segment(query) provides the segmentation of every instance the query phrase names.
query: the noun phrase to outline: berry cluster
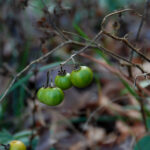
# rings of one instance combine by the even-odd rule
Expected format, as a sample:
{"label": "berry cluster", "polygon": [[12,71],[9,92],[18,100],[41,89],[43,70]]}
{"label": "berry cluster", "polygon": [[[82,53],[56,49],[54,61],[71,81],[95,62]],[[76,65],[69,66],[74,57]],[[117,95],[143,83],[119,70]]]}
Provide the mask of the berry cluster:
{"label": "berry cluster", "polygon": [[73,86],[80,88],[83,88],[89,85],[93,79],[93,73],[91,69],[89,67],[85,66],[81,66],[77,68],[70,73],[66,73],[66,71],[61,69],[55,79],[55,83],[56,87],[43,87],[39,89],[37,93],[37,97],[40,102],[50,106],[54,106],[58,105],[62,102],[64,98],[64,94],[63,90],[65,90],[71,88]]}

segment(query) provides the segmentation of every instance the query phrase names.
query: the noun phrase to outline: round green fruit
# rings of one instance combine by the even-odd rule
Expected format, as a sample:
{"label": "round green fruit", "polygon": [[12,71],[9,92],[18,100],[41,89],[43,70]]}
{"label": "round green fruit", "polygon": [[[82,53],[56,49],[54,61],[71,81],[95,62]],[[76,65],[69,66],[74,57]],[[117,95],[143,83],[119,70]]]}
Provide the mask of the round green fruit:
{"label": "round green fruit", "polygon": [[43,87],[39,89],[37,93],[37,97],[40,102],[43,102],[45,98],[45,88]]}
{"label": "round green fruit", "polygon": [[49,87],[45,89],[44,93],[45,95],[44,96],[43,103],[49,105],[50,106],[54,106],[58,105],[62,102],[64,98],[64,94],[62,90],[60,88],[56,87],[50,88],[52,87]]}
{"label": "round green fruit", "polygon": [[55,79],[55,85],[63,90],[69,89],[72,85],[70,73],[66,73],[65,75],[57,75]]}
{"label": "round green fruit", "polygon": [[15,141],[11,141],[10,144],[9,142],[10,146],[9,150],[26,150],[26,147],[23,142],[17,140],[13,140]]}
{"label": "round green fruit", "polygon": [[74,86],[79,88],[83,88],[87,86],[92,82],[93,78],[93,73],[91,69],[89,67],[85,66],[80,66],[80,68],[76,70],[73,70],[71,74],[71,81]]}

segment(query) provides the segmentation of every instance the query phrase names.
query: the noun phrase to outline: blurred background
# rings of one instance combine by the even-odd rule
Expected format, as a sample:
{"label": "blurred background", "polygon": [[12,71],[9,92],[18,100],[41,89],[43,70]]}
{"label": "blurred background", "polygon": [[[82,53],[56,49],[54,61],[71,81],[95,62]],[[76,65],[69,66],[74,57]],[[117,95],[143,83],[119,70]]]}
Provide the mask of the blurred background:
{"label": "blurred background", "polygon": [[[76,51],[80,50],[80,46],[70,44],[61,48],[53,53],[49,57],[34,65],[21,76],[20,76],[9,90],[7,95],[0,105],[0,144],[6,144],[15,139],[23,141],[27,146],[29,150],[133,150],[148,150],[150,145],[146,142],[150,140],[150,136],[146,135],[145,128],[142,120],[139,103],[136,98],[136,94],[132,87],[127,83],[122,83],[118,77],[103,66],[83,56],[79,55],[75,57],[75,61],[83,65],[89,66],[94,71],[94,80],[88,87],[81,89],[73,87],[65,92],[65,98],[63,103],[58,106],[54,107],[47,106],[39,102],[36,97],[36,91],[46,83],[46,73],[51,70],[51,74],[53,81],[60,68],[59,64],[64,61]],[[142,14],[145,8],[145,0],[49,0],[0,0],[0,97],[1,97],[13,78],[32,61],[47,53],[64,41],[60,33],[73,40],[84,43],[93,38],[101,29],[101,23],[104,16],[116,10],[127,8],[131,8]],[[149,57],[150,45],[149,40],[150,36],[149,17],[147,17],[142,27],[139,39],[135,42],[137,33],[141,19],[134,14],[126,12],[120,17],[116,15],[112,17],[106,22],[105,27],[109,32],[118,36],[122,37],[128,34],[128,40],[133,43],[142,50],[141,52]],[[107,55],[100,50],[89,48],[84,52],[88,55],[113,68],[122,72],[128,77],[128,70],[126,66],[122,65],[122,62],[109,55]],[[129,60],[131,54],[129,48],[122,43],[104,35],[102,35],[97,42],[116,54]],[[150,72],[149,64],[135,54],[134,53],[133,62],[142,66],[148,72]],[[150,98],[145,95],[147,125],[149,130],[150,124],[149,104]],[[149,91],[150,80],[141,78],[139,82],[141,87]],[[68,72],[72,72],[73,67],[71,60],[64,67]],[[133,77],[141,73],[137,68],[132,69]],[[146,147],[139,148],[143,143]],[[121,19],[121,23],[119,23],[118,19]]]}

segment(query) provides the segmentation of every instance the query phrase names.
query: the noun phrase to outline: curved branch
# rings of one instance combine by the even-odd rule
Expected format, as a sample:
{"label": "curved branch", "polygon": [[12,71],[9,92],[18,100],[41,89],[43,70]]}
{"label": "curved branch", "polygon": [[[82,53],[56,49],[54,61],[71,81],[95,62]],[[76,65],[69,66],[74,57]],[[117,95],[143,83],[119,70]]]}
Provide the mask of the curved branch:
{"label": "curved branch", "polygon": [[41,61],[46,58],[54,52],[64,46],[68,44],[72,43],[74,42],[70,40],[65,42],[64,42],[59,45],[55,48],[53,49],[49,52],[37,59],[33,61],[28,65],[21,71],[15,76],[5,91],[0,99],[0,104],[2,102],[5,97],[8,93],[8,92],[18,78],[24,73],[29,70],[32,65],[37,63]]}
{"label": "curved branch", "polygon": [[124,37],[120,37],[113,35],[105,30],[104,25],[107,19],[112,16],[118,14],[125,12],[126,12],[130,11],[135,13],[137,16],[141,17],[143,16],[134,10],[132,9],[124,9],[122,10],[116,11],[105,16],[102,21],[101,26],[101,30],[102,28],[103,34],[104,34],[116,40],[123,42],[125,44],[140,56],[146,60],[146,61],[150,62],[150,59],[144,55],[144,54],[139,51],[140,50],[136,48]]}

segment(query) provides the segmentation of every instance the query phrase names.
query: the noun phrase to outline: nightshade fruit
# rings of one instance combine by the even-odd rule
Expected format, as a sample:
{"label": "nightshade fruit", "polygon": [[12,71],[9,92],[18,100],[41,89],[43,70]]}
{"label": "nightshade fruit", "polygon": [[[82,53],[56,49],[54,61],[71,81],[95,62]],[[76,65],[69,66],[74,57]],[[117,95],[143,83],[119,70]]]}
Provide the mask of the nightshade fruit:
{"label": "nightshade fruit", "polygon": [[49,87],[45,89],[45,96],[44,103],[50,106],[54,106],[58,105],[62,102],[64,98],[64,94],[62,90],[61,89],[57,87],[54,87],[52,88]]}
{"label": "nightshade fruit", "polygon": [[40,88],[38,92],[37,93],[37,97],[40,102],[45,104],[49,106],[54,106],[58,105],[62,102],[64,98],[64,94],[62,90],[60,88],[56,87],[49,87],[45,88]]}
{"label": "nightshade fruit", "polygon": [[43,87],[39,89],[37,93],[37,97],[40,102],[43,102],[45,96],[44,92],[45,94],[45,88]]}
{"label": "nightshade fruit", "polygon": [[66,73],[63,75],[64,74],[60,75],[57,75],[55,79],[55,85],[63,90],[69,89],[72,85],[70,73]]}
{"label": "nightshade fruit", "polygon": [[18,140],[13,140],[15,141],[11,141],[10,144],[9,142],[10,146],[9,150],[26,150],[26,147],[24,143]]}
{"label": "nightshade fruit", "polygon": [[79,88],[83,88],[87,86],[92,82],[93,78],[93,73],[91,69],[89,67],[85,66],[80,66],[80,68],[76,70],[73,70],[71,73],[71,81],[74,86]]}

